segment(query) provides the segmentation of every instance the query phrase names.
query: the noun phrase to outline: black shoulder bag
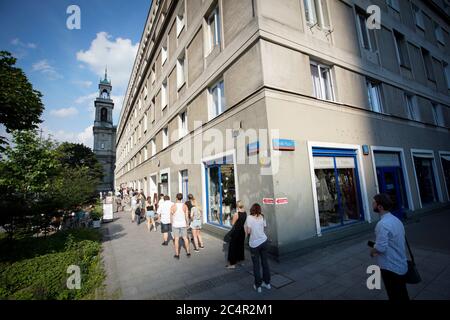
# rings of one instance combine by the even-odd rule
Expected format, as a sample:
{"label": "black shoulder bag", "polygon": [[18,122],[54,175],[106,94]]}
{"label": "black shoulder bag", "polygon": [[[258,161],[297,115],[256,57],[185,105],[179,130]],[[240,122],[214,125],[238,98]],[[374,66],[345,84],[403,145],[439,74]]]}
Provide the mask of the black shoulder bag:
{"label": "black shoulder bag", "polygon": [[421,277],[418,271],[415,263],[413,254],[407,239],[405,235],[405,239],[411,259],[407,261],[408,266],[408,270],[406,274],[405,275],[405,279],[406,283],[411,284],[417,284],[421,282]]}

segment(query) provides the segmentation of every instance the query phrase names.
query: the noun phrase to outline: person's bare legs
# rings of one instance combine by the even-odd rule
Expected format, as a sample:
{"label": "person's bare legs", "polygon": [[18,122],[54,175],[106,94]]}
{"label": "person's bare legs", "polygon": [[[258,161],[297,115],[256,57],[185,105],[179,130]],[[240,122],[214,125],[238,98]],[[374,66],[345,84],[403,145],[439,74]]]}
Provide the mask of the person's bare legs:
{"label": "person's bare legs", "polygon": [[[184,237],[183,237],[185,244],[187,254],[190,254],[190,244],[188,240],[188,237],[186,236]],[[178,246],[176,243],[176,248],[178,248]],[[177,240],[179,239],[177,238],[176,238]]]}
{"label": "person's bare legs", "polygon": [[155,233],[157,231],[156,228],[156,224],[154,219],[151,219],[151,222],[153,226]]}
{"label": "person's bare legs", "polygon": [[176,256],[179,256],[179,237],[177,236],[175,236],[174,247],[175,245],[175,252]]}
{"label": "person's bare legs", "polygon": [[201,234],[201,230],[197,230],[198,244],[199,242],[200,247],[203,247],[204,246]]}
{"label": "person's bare legs", "polygon": [[198,230],[193,229],[192,231],[193,235],[194,242],[195,248],[196,249],[198,250],[199,246],[198,241]]}
{"label": "person's bare legs", "polygon": [[168,240],[168,233],[163,233],[163,238],[164,242],[166,242],[167,244]]}
{"label": "person's bare legs", "polygon": [[150,232],[150,227],[151,219],[147,217],[147,224],[148,232]]}

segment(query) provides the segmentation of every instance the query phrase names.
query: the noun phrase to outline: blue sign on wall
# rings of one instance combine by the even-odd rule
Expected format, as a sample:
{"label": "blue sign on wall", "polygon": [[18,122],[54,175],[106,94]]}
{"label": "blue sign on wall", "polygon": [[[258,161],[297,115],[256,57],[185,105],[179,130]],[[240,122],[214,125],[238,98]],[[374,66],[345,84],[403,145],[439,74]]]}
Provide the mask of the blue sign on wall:
{"label": "blue sign on wall", "polygon": [[247,152],[248,156],[254,155],[259,153],[259,141],[253,143],[251,143],[247,145]]}
{"label": "blue sign on wall", "polygon": [[294,140],[282,139],[273,139],[273,148],[274,150],[285,151],[294,151],[295,149],[295,142]]}

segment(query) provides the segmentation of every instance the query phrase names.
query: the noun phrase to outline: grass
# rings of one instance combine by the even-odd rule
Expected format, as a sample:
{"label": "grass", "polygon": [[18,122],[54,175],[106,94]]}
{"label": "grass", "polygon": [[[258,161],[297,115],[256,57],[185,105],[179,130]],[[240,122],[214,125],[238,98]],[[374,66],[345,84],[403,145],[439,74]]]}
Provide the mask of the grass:
{"label": "grass", "polygon": [[[88,229],[76,229],[63,232],[59,232],[46,238],[24,237],[8,242],[4,235],[0,234],[0,299],[53,300],[64,300],[93,299],[98,298],[103,290],[103,283],[105,276],[100,256],[101,246],[101,235],[98,230]],[[70,265],[80,266],[81,276],[81,289],[67,289],[67,278],[72,275],[66,271]]]}

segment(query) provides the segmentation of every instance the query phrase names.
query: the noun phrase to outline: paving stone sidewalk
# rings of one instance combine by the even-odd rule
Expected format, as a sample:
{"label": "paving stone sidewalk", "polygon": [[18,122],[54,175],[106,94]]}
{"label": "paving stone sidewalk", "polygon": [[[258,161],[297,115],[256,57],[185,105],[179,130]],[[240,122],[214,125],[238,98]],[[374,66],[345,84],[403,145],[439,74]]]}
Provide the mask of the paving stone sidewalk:
{"label": "paving stone sidewalk", "polygon": [[[222,299],[227,300],[259,300],[272,299],[331,300],[388,299],[384,290],[368,290],[366,284],[368,276],[366,272],[368,266],[374,263],[368,253],[367,240],[374,238],[373,234],[364,234],[280,263],[270,261],[273,289],[258,293],[253,290],[252,266],[249,252],[246,252],[246,261],[234,270],[226,270],[226,248],[221,240],[203,233],[205,248],[198,253],[193,251],[189,259],[182,249],[180,260],[175,260],[173,245],[162,246],[162,236],[160,232],[148,232],[145,222],[138,226],[132,222],[128,213],[123,212],[116,214],[117,220],[101,226],[104,233],[103,258],[107,274],[107,290],[111,299],[149,299],[156,300],[177,299],[200,300]],[[419,222],[408,224],[406,230],[415,255],[417,264],[423,280],[421,284],[408,286],[411,299],[429,299],[450,300],[450,238],[448,230],[450,223],[450,211],[446,211],[421,218]]]}

